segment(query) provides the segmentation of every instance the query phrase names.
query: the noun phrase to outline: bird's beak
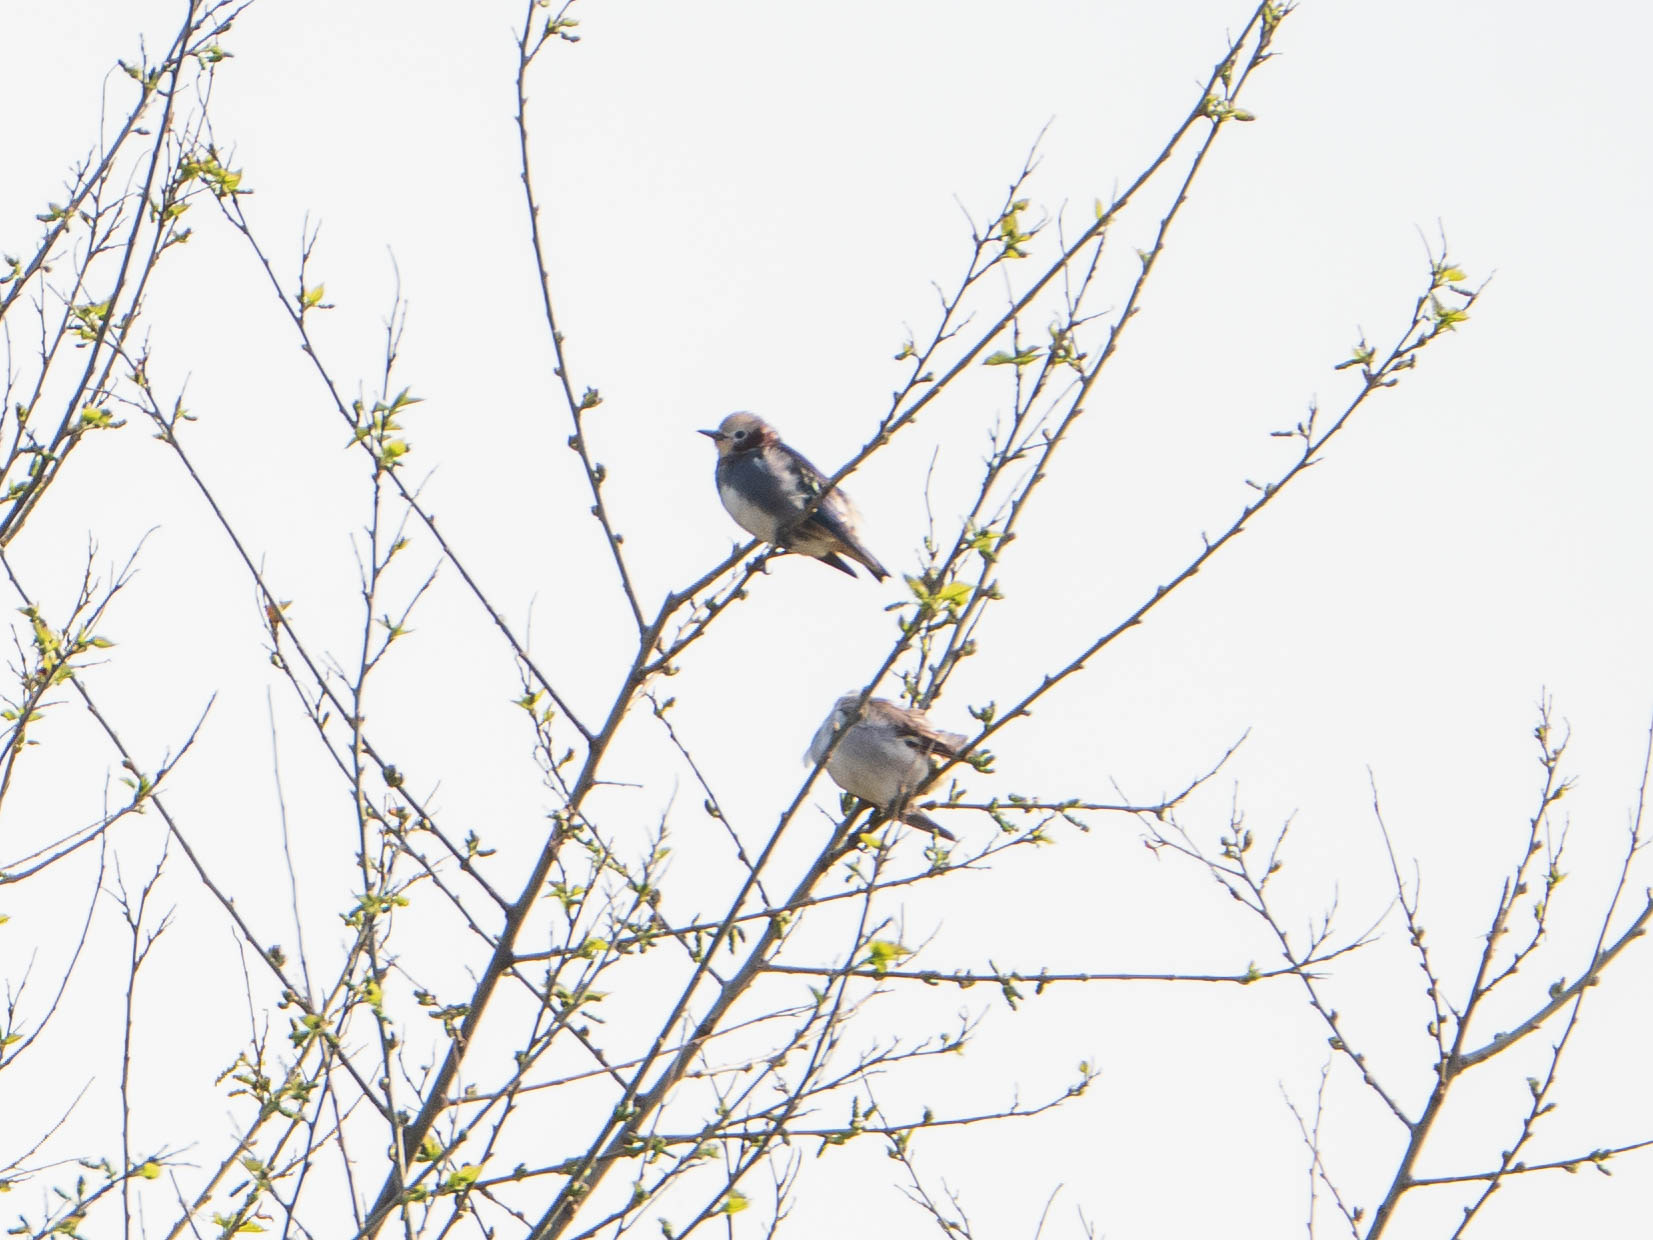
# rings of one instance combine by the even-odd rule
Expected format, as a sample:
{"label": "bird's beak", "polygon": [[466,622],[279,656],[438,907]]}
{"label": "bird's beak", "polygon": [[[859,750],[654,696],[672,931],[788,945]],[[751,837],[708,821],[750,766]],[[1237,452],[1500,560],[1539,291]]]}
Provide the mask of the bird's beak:
{"label": "bird's beak", "polygon": [[723,437],[723,433],[719,430],[701,429],[696,432],[704,435],[716,441],[720,441]]}

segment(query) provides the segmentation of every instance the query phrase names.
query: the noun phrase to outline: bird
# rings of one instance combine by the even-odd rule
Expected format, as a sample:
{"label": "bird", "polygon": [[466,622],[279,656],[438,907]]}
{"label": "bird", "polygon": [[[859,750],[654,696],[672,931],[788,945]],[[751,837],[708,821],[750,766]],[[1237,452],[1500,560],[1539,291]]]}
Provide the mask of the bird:
{"label": "bird", "polygon": [[[957,759],[969,739],[964,735],[937,729],[922,711],[901,706],[884,699],[872,698],[857,712],[861,693],[853,692],[840,697],[812,739],[806,760],[817,765],[827,756],[826,771],[839,787],[908,824],[951,841],[958,838],[926,815],[907,806],[908,799],[924,785],[933,773],[930,758]],[[835,736],[842,736],[834,748]]]}
{"label": "bird", "polygon": [[851,500],[840,488],[831,488],[805,518],[805,508],[822,493],[827,477],[795,450],[782,441],[773,427],[752,413],[738,412],[728,415],[715,430],[699,430],[717,445],[716,481],[721,502],[739,526],[762,541],[815,558],[851,576],[856,575],[843,556],[859,563],[879,582],[890,574],[862,543],[857,528],[859,517]]}

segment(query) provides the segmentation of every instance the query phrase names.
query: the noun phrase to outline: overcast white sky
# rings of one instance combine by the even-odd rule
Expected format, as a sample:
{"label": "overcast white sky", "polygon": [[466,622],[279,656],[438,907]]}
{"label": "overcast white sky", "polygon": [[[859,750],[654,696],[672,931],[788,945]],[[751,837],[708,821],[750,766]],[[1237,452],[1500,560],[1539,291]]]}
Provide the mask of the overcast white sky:
{"label": "overcast white sky", "polygon": [[[1152,592],[1288,458],[1270,432],[1353,391],[1333,369],[1364,329],[1375,343],[1400,331],[1442,228],[1473,283],[1495,276],[1469,324],[1370,409],[1318,469],[1183,594],[1000,744],[995,792],[1151,797],[1180,784],[1249,728],[1251,739],[1193,822],[1214,826],[1235,794],[1259,831],[1294,813],[1293,892],[1305,921],[1337,894],[1350,927],[1381,914],[1388,889],[1370,813],[1370,769],[1400,854],[1421,866],[1430,941],[1460,983],[1533,801],[1535,702],[1546,687],[1573,728],[1573,898],[1593,910],[1632,805],[1652,707],[1648,357],[1651,188],[1643,68],[1653,20],[1638,6],[1306,0],[1246,98],[1258,118],[1220,143],[1084,428],[1030,516],[982,655],[935,713],[957,727],[967,704],[1010,696]],[[829,469],[865,442],[903,373],[890,359],[966,260],[964,208],[983,219],[1048,121],[1031,199],[1080,225],[1156,151],[1250,6],[1243,2],[790,4],[588,0],[578,45],[553,49],[531,91],[537,162],[575,382],[606,397],[592,434],[646,599],[689,580],[727,551],[736,531],[717,503],[702,426],[751,408]],[[321,220],[322,346],[338,372],[371,388],[396,268],[411,306],[401,376],[426,401],[407,420],[430,506],[489,593],[591,712],[604,703],[625,638],[553,394],[515,165],[512,82],[517,4],[261,2],[235,27],[214,102],[218,133],[252,190],[247,213],[290,271],[303,219]],[[1046,995],[1018,1016],[994,1009],[963,1085],[938,1072],[914,1098],[1042,1096],[1088,1056],[1104,1073],[1088,1096],[1052,1117],[924,1144],[925,1166],[961,1188],[983,1235],[1030,1236],[1049,1190],[1066,1184],[1048,1235],[1076,1235],[1075,1205],[1107,1236],[1287,1235],[1303,1226],[1302,1150],[1279,1090],[1309,1100],[1325,1053],[1323,1030],[1280,991],[1118,988]],[[286,894],[253,880],[274,847],[264,684],[251,594],[164,449],[134,423],[64,484],[12,560],[40,592],[67,588],[89,533],[120,556],[152,525],[141,574],[107,627],[121,644],[94,684],[152,760],[221,695],[172,799],[248,909],[288,940]],[[150,304],[161,381],[188,381],[198,456],[230,498],[234,519],[322,648],[350,651],[359,465],[240,248],[205,222]],[[944,923],[931,963],[1226,972],[1267,961],[1266,946],[1195,873],[1149,855],[1123,819],[912,903],[913,939]],[[799,754],[831,701],[878,665],[900,591],[784,561],[672,687],[734,820],[771,819],[800,780]],[[15,1],[0,15],[0,250],[18,254],[92,135],[113,60],[164,45],[181,5],[99,0],[67,5]],[[441,779],[440,801],[497,837],[538,830],[546,799],[506,736],[513,672],[448,578],[419,619],[405,679],[384,706],[410,768]],[[1634,955],[1597,1009],[1542,1155],[1652,1137],[1646,960]],[[855,476],[870,546],[897,574],[917,564],[924,470],[939,443],[942,479],[968,479],[1002,391],[981,383],[966,425],[925,422]],[[1653,1202],[1644,1160],[1610,1178],[1561,1176],[1507,1187],[1481,1224],[1486,1235],[1641,1234]],[[1342,1001],[1415,1103],[1428,1087],[1416,975],[1392,931],[1382,957],[1352,968]],[[870,1146],[810,1168],[796,1234],[914,1234],[921,1225]],[[177,1026],[191,979],[211,974],[180,945],[148,1063],[228,1064],[245,1015],[202,1013],[198,1041]],[[1364,1100],[1344,1112],[1334,1146],[1351,1199],[1372,1205],[1402,1136]],[[340,799],[313,758],[284,754],[306,850],[348,860]],[[1521,1103],[1490,1095],[1486,1112],[1449,1130],[1438,1174],[1487,1166],[1507,1130],[1476,1125]],[[27,794],[73,823],[96,813],[102,787],[55,785],[45,765]],[[0,975],[45,931],[0,889]],[[1420,1199],[1399,1235],[1448,1235],[1461,1197]],[[176,1104],[192,1125],[222,1125],[224,1105],[207,1089]],[[674,792],[661,780],[620,811],[650,824]],[[227,933],[208,907],[187,907],[191,950]],[[92,1040],[54,1070],[108,1076]],[[1578,943],[1567,942],[1534,985],[1579,970]],[[928,998],[922,1021],[943,1027],[962,997]],[[25,1112],[18,1081],[0,1076],[0,1114]],[[1151,219],[1136,218],[1115,244],[1148,245]]]}

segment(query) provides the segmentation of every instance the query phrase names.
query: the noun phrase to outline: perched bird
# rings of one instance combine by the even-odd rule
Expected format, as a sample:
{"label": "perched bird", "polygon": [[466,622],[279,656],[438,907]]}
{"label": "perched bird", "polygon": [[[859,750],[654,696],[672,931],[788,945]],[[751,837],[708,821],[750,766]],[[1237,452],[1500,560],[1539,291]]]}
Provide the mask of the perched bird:
{"label": "perched bird", "polygon": [[858,692],[841,697],[813,737],[806,760],[819,764],[837,735],[843,733],[824,768],[837,785],[857,797],[900,818],[902,822],[952,841],[958,838],[924,814],[907,807],[907,800],[932,776],[931,755],[947,759],[956,758],[968,739],[965,735],[938,730],[921,711],[902,707],[884,699],[869,699],[857,714]]}
{"label": "perched bird", "polygon": [[818,559],[852,576],[856,575],[841,555],[859,562],[880,582],[889,574],[861,542],[857,529],[858,516],[852,503],[840,488],[832,488],[805,519],[804,509],[821,494],[827,477],[796,451],[782,442],[772,427],[752,413],[736,412],[725,418],[716,430],[700,430],[717,444],[716,482],[723,505],[743,529],[765,542]]}

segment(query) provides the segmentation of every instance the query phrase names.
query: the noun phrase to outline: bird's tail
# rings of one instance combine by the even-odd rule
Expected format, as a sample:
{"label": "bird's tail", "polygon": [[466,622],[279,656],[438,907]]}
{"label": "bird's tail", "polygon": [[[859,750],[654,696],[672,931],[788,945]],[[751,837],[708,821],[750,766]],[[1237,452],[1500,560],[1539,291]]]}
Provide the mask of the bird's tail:
{"label": "bird's tail", "polygon": [[916,810],[909,810],[901,816],[901,821],[908,825],[935,835],[941,838],[955,843],[958,837],[926,815]]}
{"label": "bird's tail", "polygon": [[836,553],[829,551],[814,557],[826,564],[853,578],[856,576],[854,570]]}
{"label": "bird's tail", "polygon": [[869,552],[865,548],[851,544],[847,544],[841,549],[864,566],[876,581],[882,582],[889,577],[888,570]]}

